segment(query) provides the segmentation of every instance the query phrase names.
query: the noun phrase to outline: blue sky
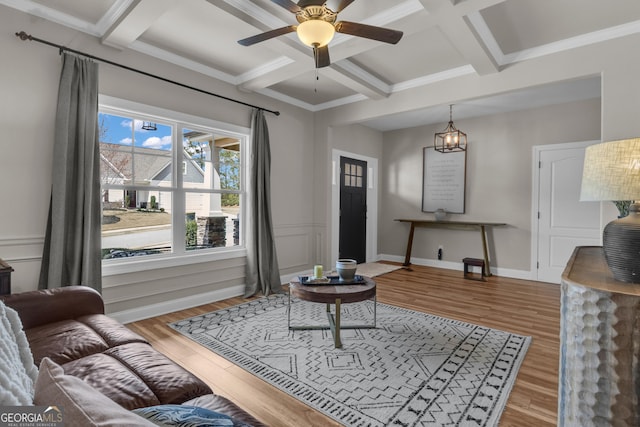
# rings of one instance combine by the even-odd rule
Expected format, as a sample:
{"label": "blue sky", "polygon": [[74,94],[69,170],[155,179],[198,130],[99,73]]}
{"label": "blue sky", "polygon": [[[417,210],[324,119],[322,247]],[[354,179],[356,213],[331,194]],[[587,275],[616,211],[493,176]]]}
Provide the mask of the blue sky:
{"label": "blue sky", "polygon": [[[140,147],[164,150],[171,150],[171,127],[156,122],[157,130],[155,131],[142,130],[142,121],[125,117],[99,113],[99,124],[105,123],[106,131],[101,142],[105,142],[124,145],[131,145],[134,141],[136,147]],[[132,127],[136,129],[132,134]]]}

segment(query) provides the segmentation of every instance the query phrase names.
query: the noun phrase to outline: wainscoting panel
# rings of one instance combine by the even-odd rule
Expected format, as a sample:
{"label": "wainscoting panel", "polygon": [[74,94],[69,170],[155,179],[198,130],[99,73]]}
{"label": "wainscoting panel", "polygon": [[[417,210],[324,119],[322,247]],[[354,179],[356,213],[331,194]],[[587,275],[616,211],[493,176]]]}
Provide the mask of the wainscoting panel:
{"label": "wainscoting panel", "polygon": [[[148,272],[139,272],[105,277],[103,285],[103,295],[108,313],[129,311],[141,308],[145,306],[161,304],[188,298],[200,294],[209,294],[214,291],[230,288],[244,288],[245,270],[245,258],[241,258],[162,269],[149,270]],[[203,304],[214,301],[205,298],[195,302]]]}
{"label": "wainscoting panel", "polygon": [[44,241],[44,236],[32,236],[28,237],[22,237],[0,238],[0,257],[11,266],[14,270],[12,274],[12,293],[28,291],[37,289]]}
{"label": "wainscoting panel", "polygon": [[282,275],[292,271],[298,271],[304,269],[313,264],[314,257],[313,230],[312,226],[288,225],[274,227],[274,232],[278,257],[279,267]]}

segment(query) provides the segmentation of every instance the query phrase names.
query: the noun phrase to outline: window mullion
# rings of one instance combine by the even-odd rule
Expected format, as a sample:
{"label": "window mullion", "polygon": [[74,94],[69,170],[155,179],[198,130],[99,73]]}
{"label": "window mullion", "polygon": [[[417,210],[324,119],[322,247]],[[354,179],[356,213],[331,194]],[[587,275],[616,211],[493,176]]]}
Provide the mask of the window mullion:
{"label": "window mullion", "polygon": [[174,251],[178,254],[182,254],[186,252],[186,241],[185,237],[186,233],[185,214],[186,209],[185,204],[184,179],[182,172],[182,163],[184,159],[183,140],[182,142],[183,128],[182,124],[177,124],[174,128],[173,172],[175,189],[173,198],[174,214],[172,218],[173,230],[173,243]]}

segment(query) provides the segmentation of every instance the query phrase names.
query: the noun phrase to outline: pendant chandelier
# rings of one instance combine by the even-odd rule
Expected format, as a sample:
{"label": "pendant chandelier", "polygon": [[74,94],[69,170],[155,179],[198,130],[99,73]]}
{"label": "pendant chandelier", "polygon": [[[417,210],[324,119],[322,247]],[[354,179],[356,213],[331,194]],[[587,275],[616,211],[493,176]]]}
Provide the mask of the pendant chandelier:
{"label": "pendant chandelier", "polygon": [[450,120],[446,129],[442,132],[436,133],[434,137],[434,149],[443,153],[465,151],[467,146],[467,135],[463,132],[459,130],[454,126],[452,118],[452,105],[450,105]]}

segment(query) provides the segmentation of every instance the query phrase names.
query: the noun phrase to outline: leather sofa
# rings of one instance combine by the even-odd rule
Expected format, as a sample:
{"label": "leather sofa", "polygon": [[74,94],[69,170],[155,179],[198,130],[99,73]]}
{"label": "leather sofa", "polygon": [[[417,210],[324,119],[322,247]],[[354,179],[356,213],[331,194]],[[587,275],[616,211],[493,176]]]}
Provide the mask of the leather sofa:
{"label": "leather sofa", "polygon": [[213,393],[210,387],[198,378],[156,350],[142,337],[104,314],[104,305],[101,295],[93,289],[81,285],[54,289],[27,292],[0,297],[5,304],[18,312],[36,365],[40,365],[43,358],[49,358],[63,369],[65,374],[82,379],[94,389],[128,410],[159,405],[176,404],[200,407],[229,416],[240,425],[263,426],[260,422],[226,398]]}

